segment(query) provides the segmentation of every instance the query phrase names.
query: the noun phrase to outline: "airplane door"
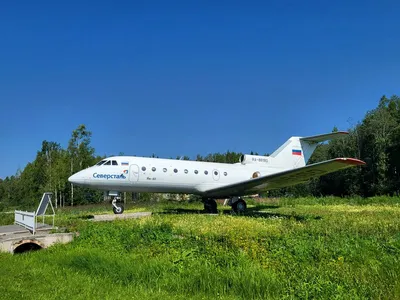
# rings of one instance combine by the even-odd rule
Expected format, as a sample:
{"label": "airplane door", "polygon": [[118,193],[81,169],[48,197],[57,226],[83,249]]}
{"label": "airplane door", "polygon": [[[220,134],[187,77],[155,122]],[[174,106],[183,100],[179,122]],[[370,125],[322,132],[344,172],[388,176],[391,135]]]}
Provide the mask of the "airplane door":
{"label": "airplane door", "polygon": [[220,172],[216,169],[215,168],[212,172],[213,179],[216,181],[218,181],[220,177]]}
{"label": "airplane door", "polygon": [[133,164],[131,165],[130,166],[129,175],[129,179],[131,182],[135,182],[139,180],[139,166],[134,164]]}

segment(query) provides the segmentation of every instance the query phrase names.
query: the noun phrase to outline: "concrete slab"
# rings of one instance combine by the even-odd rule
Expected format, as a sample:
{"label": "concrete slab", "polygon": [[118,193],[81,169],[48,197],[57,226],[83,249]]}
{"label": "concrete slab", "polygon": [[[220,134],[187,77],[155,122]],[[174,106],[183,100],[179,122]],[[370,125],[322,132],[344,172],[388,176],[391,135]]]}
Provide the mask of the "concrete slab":
{"label": "concrete slab", "polygon": [[29,232],[28,230],[18,225],[7,225],[3,226],[0,226],[0,235],[12,234],[16,233]]}
{"label": "concrete slab", "polygon": [[144,217],[151,216],[152,213],[150,212],[135,212],[137,213],[133,213],[113,214],[108,214],[98,215],[94,215],[93,221],[111,221],[117,219],[125,219],[140,218]]}
{"label": "concrete slab", "polygon": [[[24,233],[29,233],[31,232],[27,229],[19,225],[14,224],[12,225],[8,225],[0,226],[0,239],[1,237],[1,236],[8,235]],[[45,224],[38,223],[37,226],[36,231],[47,231],[52,229],[52,226]]]}

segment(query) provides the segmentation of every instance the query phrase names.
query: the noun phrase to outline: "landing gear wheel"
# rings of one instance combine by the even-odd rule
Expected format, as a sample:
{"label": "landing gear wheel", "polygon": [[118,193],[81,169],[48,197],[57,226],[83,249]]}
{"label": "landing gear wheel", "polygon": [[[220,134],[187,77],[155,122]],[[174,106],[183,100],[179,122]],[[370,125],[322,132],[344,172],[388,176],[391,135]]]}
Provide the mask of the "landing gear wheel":
{"label": "landing gear wheel", "polygon": [[242,213],[246,211],[247,206],[245,201],[241,199],[239,200],[232,205],[232,208],[234,212],[238,213]]}
{"label": "landing gear wheel", "polygon": [[217,204],[215,200],[213,199],[205,199],[204,202],[204,208],[205,212],[210,213],[217,213]]}
{"label": "landing gear wheel", "polygon": [[115,204],[115,206],[113,206],[113,210],[114,214],[122,214],[124,210],[124,206],[121,204]]}

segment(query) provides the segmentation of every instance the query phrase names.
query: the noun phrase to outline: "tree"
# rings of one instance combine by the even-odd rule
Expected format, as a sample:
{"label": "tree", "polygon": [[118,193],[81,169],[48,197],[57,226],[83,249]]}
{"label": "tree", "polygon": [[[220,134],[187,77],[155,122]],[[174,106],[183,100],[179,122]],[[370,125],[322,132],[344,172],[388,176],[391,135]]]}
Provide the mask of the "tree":
{"label": "tree", "polygon": [[394,115],[390,111],[388,107],[389,101],[384,95],[380,100],[377,108],[367,113],[360,128],[362,138],[361,151],[361,155],[365,160],[367,164],[363,180],[369,183],[366,187],[366,195],[384,194],[389,192],[389,177],[390,163],[388,149],[393,148],[393,133],[398,124]]}
{"label": "tree", "polygon": [[[92,133],[86,129],[85,125],[81,124],[72,133],[72,135],[68,145],[68,149],[70,164],[70,175],[91,165],[94,164],[93,158],[94,150],[90,145],[91,137]],[[71,207],[74,203],[74,188],[72,183],[71,185]]]}

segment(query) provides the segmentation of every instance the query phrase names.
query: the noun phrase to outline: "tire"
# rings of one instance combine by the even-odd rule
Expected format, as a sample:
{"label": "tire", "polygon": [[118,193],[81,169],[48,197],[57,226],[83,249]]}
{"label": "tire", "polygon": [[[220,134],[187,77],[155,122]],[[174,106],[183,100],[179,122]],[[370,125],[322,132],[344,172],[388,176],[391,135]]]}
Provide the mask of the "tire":
{"label": "tire", "polygon": [[239,200],[232,205],[232,209],[237,213],[241,213],[245,212],[247,208],[247,204],[246,203],[244,200],[241,199]]}
{"label": "tire", "polygon": [[114,214],[122,214],[124,210],[124,206],[122,204],[118,204],[117,207],[117,208],[113,206],[113,210]]}
{"label": "tire", "polygon": [[204,202],[204,208],[205,212],[210,213],[217,213],[217,204],[215,200],[213,199],[206,199]]}

